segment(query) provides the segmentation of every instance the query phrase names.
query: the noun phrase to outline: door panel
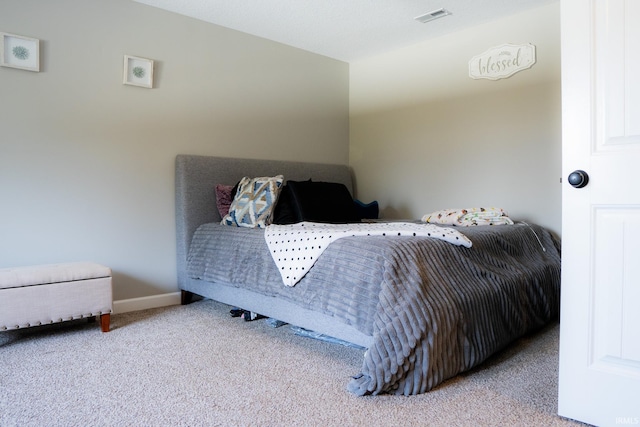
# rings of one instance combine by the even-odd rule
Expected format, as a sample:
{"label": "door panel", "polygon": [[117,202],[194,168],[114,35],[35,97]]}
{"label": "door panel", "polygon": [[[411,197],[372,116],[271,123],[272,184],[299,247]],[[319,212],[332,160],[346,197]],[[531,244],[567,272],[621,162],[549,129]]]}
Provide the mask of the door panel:
{"label": "door panel", "polygon": [[596,151],[614,150],[616,145],[640,144],[640,81],[637,77],[640,73],[640,51],[637,44],[640,39],[640,26],[633,23],[633,16],[640,16],[640,2],[632,0],[611,0],[609,1],[597,1],[594,5],[594,32],[595,44],[593,53],[596,59],[596,102],[597,124],[600,136],[593,141],[597,144]]}
{"label": "door panel", "polygon": [[624,367],[629,368],[628,375],[640,375],[640,354],[638,348],[640,341],[640,312],[634,304],[640,300],[638,294],[640,279],[640,259],[636,258],[640,251],[640,209],[612,208],[597,207],[595,211],[592,233],[594,237],[592,248],[594,279],[591,284],[592,288],[590,292],[593,296],[591,303],[593,326],[589,333],[590,362],[595,369],[605,369],[612,364],[611,369],[616,371]]}

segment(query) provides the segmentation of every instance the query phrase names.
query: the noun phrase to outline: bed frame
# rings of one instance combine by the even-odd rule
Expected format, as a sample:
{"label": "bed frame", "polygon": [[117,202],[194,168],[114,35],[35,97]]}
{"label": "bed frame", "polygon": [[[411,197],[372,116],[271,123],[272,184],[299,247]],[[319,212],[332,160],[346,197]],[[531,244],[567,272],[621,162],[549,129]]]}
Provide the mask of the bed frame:
{"label": "bed frame", "polygon": [[214,283],[190,278],[186,273],[188,250],[194,231],[202,224],[222,221],[216,207],[215,184],[235,185],[244,175],[249,177],[284,175],[285,180],[309,180],[343,183],[353,195],[353,181],[350,168],[345,165],[231,158],[189,155],[177,155],[176,160],[176,209],[177,263],[178,283],[182,293],[182,304],[188,304],[194,294],[280,320],[291,324],[368,348],[372,342],[373,338],[329,315],[312,311],[292,303],[224,283]]}

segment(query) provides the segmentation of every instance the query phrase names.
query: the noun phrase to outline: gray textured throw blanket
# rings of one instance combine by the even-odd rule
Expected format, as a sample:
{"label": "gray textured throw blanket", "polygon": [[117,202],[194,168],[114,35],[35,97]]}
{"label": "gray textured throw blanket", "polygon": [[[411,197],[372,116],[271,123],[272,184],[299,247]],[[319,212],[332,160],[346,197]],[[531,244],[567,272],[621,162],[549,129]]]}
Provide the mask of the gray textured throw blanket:
{"label": "gray textured throw blanket", "polygon": [[532,225],[468,227],[463,232],[474,242],[471,249],[436,240],[416,237],[348,237],[335,241],[327,248],[304,278],[294,287],[285,286],[264,242],[264,230],[242,229],[214,224],[200,226],[194,237],[189,256],[188,274],[193,278],[245,287],[293,301],[302,306],[332,315],[373,337],[373,343],[365,353],[362,369],[347,386],[356,395],[387,393],[411,395],[426,392],[446,380],[479,364],[517,338],[540,327],[558,316],[560,289],[560,246],[545,229]]}

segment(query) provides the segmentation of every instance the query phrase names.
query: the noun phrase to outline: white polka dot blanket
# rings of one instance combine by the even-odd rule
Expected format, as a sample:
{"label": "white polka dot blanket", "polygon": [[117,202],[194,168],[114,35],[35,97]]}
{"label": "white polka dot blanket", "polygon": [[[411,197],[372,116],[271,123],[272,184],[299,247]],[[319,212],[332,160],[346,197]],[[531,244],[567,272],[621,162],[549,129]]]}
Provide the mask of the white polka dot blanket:
{"label": "white polka dot blanket", "polygon": [[285,285],[292,286],[299,282],[314,264],[317,259],[330,243],[340,238],[354,236],[416,236],[427,237],[442,240],[458,246],[471,247],[472,243],[466,236],[454,229],[431,224],[404,222],[335,224],[309,222],[302,222],[297,224],[285,225],[270,224],[265,229],[265,237],[268,247]]}

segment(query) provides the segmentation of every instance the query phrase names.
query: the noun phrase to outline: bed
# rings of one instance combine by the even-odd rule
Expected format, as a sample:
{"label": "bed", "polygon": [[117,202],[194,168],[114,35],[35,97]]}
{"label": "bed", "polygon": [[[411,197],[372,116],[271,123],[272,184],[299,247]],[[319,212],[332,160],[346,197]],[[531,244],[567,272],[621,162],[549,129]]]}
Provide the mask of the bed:
{"label": "bed", "polygon": [[209,298],[363,347],[363,369],[353,374],[346,388],[356,395],[395,394],[412,395],[426,392],[458,374],[473,368],[518,338],[534,331],[558,317],[560,289],[560,243],[548,230],[534,224],[519,223],[508,226],[459,227],[473,244],[470,248],[427,237],[389,236],[348,236],[332,242],[295,286],[285,286],[267,245],[264,228],[245,228],[219,224],[223,220],[216,207],[215,184],[234,185],[245,176],[252,177],[282,175],[285,181],[317,181],[343,184],[353,195],[353,180],[349,166],[285,161],[243,159],[187,155],[178,155],[176,159],[176,216],[178,281],[183,304],[189,303],[193,294]]}

